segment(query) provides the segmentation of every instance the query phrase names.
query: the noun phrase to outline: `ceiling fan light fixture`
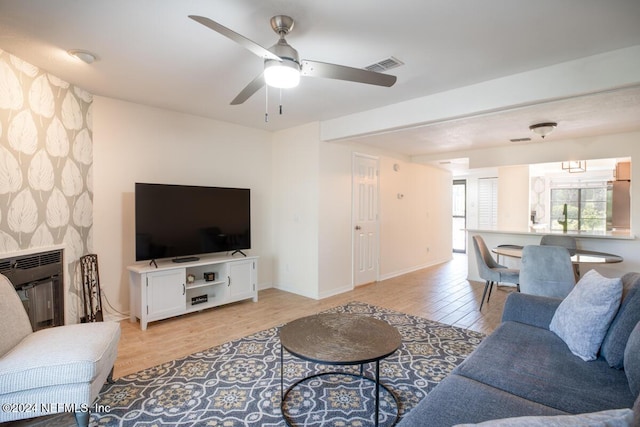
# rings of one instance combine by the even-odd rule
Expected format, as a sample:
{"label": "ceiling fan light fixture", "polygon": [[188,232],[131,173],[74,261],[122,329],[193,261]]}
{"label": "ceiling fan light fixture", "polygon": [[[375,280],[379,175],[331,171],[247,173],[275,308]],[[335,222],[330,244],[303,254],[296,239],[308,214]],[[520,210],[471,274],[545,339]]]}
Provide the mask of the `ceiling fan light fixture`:
{"label": "ceiling fan light fixture", "polygon": [[553,122],[543,122],[545,123],[540,123],[531,125],[529,128],[531,131],[539,135],[543,138],[544,138],[549,134],[554,131],[557,126],[557,123]]}
{"label": "ceiling fan light fixture", "polygon": [[265,60],[264,76],[266,84],[272,87],[279,88],[292,88],[298,86],[300,79],[300,68],[298,64],[290,60],[284,59],[283,61],[271,60]]}
{"label": "ceiling fan light fixture", "polygon": [[[300,60],[298,53],[293,47],[288,44],[285,38],[294,27],[294,21],[291,17],[284,15],[277,15],[271,18],[271,27],[279,37],[279,42],[267,49],[242,35],[204,16],[188,15],[189,18],[224,36],[250,51],[264,60],[263,72],[255,78],[231,101],[231,105],[241,104],[264,86],[278,88],[292,88],[298,86],[301,74],[310,77],[319,77],[389,87],[395,84],[397,77],[391,75],[358,68],[335,64],[309,60]],[[392,62],[399,63],[394,57]]]}

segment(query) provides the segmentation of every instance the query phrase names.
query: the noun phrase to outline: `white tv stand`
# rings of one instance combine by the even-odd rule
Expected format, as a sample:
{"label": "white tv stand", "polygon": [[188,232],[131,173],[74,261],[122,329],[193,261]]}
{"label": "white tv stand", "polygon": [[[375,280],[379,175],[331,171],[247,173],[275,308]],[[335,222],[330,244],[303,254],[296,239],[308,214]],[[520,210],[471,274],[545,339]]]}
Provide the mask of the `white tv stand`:
{"label": "white tv stand", "polygon": [[[147,262],[134,264],[128,267],[130,283],[130,321],[135,322],[139,318],[141,330],[146,330],[149,322],[160,320],[250,298],[257,302],[257,256],[237,258],[211,255],[201,256],[199,260],[182,263],[175,263],[170,260],[157,261],[157,268]],[[214,279],[208,281],[204,278],[205,273],[213,273]],[[195,275],[195,280],[190,283],[186,280],[188,275]]]}

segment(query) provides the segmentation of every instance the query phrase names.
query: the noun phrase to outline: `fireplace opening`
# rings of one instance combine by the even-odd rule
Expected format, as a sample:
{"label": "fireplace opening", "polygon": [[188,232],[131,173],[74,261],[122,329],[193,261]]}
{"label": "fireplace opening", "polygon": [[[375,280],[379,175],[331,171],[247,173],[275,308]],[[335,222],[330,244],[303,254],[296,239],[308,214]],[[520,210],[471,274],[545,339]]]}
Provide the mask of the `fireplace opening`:
{"label": "fireplace opening", "polygon": [[34,331],[50,327],[64,325],[63,262],[62,249],[34,254],[0,259],[0,272],[12,282],[27,312]]}

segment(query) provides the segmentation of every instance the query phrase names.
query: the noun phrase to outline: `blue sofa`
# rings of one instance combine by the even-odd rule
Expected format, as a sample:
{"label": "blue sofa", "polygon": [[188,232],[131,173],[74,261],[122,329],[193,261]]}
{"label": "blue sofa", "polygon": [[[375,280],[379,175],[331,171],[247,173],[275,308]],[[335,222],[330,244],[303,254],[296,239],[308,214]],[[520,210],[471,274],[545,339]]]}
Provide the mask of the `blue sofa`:
{"label": "blue sofa", "polygon": [[[639,407],[640,375],[640,273],[629,273],[622,277],[623,293],[619,308],[608,329],[596,360],[586,362],[573,354],[563,340],[548,328],[561,300],[513,292],[507,297],[500,326],[480,344],[477,349],[414,408],[404,415],[398,427],[428,426],[432,427],[474,424],[489,425],[554,425],[557,420],[570,421],[586,414],[606,412],[597,415],[624,417],[629,424],[622,425],[640,425]],[[576,420],[575,425],[587,425],[584,421]],[[633,411],[635,401],[635,424]]]}

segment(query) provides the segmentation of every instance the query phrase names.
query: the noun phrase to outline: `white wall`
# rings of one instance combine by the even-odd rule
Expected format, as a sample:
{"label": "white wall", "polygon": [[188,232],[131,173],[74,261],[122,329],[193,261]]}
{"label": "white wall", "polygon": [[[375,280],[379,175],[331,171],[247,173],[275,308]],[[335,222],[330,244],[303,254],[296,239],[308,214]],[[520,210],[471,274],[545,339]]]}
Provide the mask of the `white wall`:
{"label": "white wall", "polygon": [[252,192],[252,254],[259,255],[259,283],[260,287],[271,286],[273,250],[271,203],[272,199],[271,133],[212,120],[102,97],[95,97],[93,102],[94,130],[93,136],[94,170],[93,177],[94,199],[94,249],[99,257],[101,281],[104,295],[118,311],[129,312],[129,288],[126,267],[135,261],[134,242],[134,182],[149,182],[250,188]]}
{"label": "white wall", "polygon": [[[322,298],[353,289],[352,250],[352,160],[355,153],[377,156],[380,161],[380,279],[391,277],[451,259],[451,176],[448,172],[428,166],[411,163],[401,157],[354,143],[330,143],[319,141],[318,124],[314,123],[274,134],[273,170],[274,206],[274,287],[314,298]],[[406,197],[399,201],[396,194],[401,190]],[[395,163],[400,164],[400,172],[392,171]]]}
{"label": "white wall", "polygon": [[517,166],[503,166],[498,169],[498,229],[503,230],[525,230],[528,228],[530,215],[529,206],[529,169],[528,165],[519,165]]}
{"label": "white wall", "polygon": [[[452,178],[450,173],[433,167],[428,167],[387,157],[381,157],[381,186],[380,190],[381,218],[381,262],[380,273],[382,278],[391,277],[451,259],[452,231]],[[398,171],[393,170],[394,163],[399,165]]]}
{"label": "white wall", "polygon": [[353,234],[352,213],[352,165],[353,153],[360,147],[353,147],[348,145],[319,142],[320,155],[319,160],[319,227],[319,291],[320,297],[324,297],[337,294],[353,288],[352,238]]}
{"label": "white wall", "polygon": [[[275,287],[312,298],[318,298],[318,168],[319,144],[317,122],[278,132],[273,137],[273,151],[270,157],[272,161],[272,177],[273,194],[272,201],[273,217],[274,279],[273,283]],[[266,175],[262,178],[267,180],[271,177]]]}
{"label": "white wall", "polygon": [[[379,275],[380,279],[393,277],[451,259],[451,189],[452,181],[450,173],[433,167],[411,163],[401,156],[355,144],[343,144],[320,142],[319,256],[319,290],[321,298],[353,288],[352,246],[353,228],[351,215],[352,207],[352,160],[355,153],[378,157],[380,168],[379,208],[380,230]],[[399,164],[399,171],[394,171],[393,164]],[[397,198],[398,193],[405,195],[401,200]]]}
{"label": "white wall", "polygon": [[[380,278],[391,277],[445,261],[451,257],[451,177],[449,173],[433,167],[411,163],[404,158],[354,144],[336,144],[319,141],[319,123],[312,123],[272,134],[268,132],[97,96],[94,102],[94,247],[100,258],[101,279],[108,301],[120,311],[128,312],[128,274],[125,267],[134,262],[134,182],[151,182],[243,187],[252,188],[252,254],[260,256],[259,284],[261,288],[272,286],[313,298],[323,298],[352,288],[351,164],[354,151],[379,156],[381,166],[381,243]],[[393,172],[393,163],[400,163],[400,172]],[[403,201],[396,198],[399,191],[405,194]]]}

